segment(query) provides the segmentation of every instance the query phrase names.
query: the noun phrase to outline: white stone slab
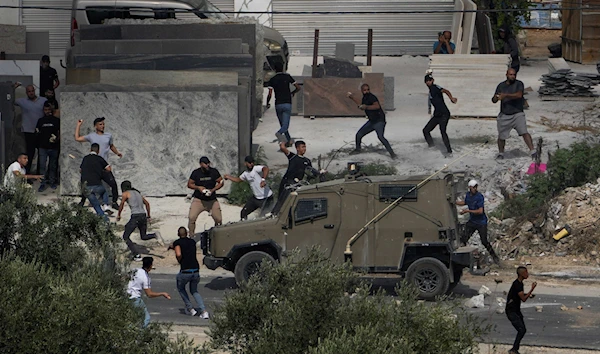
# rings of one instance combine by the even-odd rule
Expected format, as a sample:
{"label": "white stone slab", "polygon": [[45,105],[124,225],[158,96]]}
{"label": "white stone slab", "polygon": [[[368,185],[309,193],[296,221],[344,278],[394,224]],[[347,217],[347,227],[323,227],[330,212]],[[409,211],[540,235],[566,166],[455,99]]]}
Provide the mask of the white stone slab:
{"label": "white stone slab", "polygon": [[[106,132],[113,134],[114,144],[124,156],[120,159],[114,153],[109,153],[109,161],[118,184],[129,179],[135,187],[148,196],[188,194],[187,182],[192,171],[199,167],[199,157],[206,155],[221,173],[238,173],[238,92],[93,92],[89,93],[65,92],[61,93],[61,194],[79,194],[79,168],[82,158],[89,152],[90,144],[76,142],[73,137],[77,119],[84,119],[81,135],[91,133],[94,117],[106,116]],[[227,193],[229,186],[228,182],[220,192]]]}
{"label": "white stone slab", "polygon": [[23,76],[32,76],[37,95],[39,95],[40,67],[40,62],[36,60],[0,60],[0,75]]}

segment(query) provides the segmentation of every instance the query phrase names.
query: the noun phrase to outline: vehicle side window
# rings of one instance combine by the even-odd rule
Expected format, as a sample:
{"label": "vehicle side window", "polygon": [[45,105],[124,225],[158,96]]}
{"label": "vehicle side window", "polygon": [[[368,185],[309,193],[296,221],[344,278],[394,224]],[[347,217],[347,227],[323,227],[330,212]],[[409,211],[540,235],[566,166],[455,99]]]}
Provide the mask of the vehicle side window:
{"label": "vehicle side window", "polygon": [[382,202],[392,202],[402,196],[404,200],[411,201],[417,201],[417,189],[411,190],[417,186],[414,185],[379,185],[379,200]]}
{"label": "vehicle side window", "polygon": [[315,198],[313,199],[303,199],[298,201],[295,208],[294,213],[294,218],[295,224],[301,223],[306,221],[313,220],[319,218],[323,218],[327,217],[327,198]]}
{"label": "vehicle side window", "polygon": [[103,24],[106,19],[117,18],[127,18],[125,11],[120,10],[116,10],[111,7],[97,7],[93,8],[86,8],[86,15],[90,24]]}

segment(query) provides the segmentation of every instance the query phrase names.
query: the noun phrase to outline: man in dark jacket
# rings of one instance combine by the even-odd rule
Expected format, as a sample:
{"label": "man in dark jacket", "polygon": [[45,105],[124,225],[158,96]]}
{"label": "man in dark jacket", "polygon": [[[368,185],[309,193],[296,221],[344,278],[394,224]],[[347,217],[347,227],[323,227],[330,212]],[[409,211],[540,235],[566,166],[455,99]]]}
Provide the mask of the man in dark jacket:
{"label": "man in dark jacket", "polygon": [[499,54],[510,54],[512,60],[511,63],[511,67],[518,73],[520,67],[519,50],[519,46],[511,31],[509,26],[502,26],[499,30],[499,36],[503,43],[503,47],[496,52]]}
{"label": "man in dark jacket", "polygon": [[44,104],[44,116],[38,120],[36,127],[37,141],[40,163],[40,173],[44,178],[39,187],[38,192],[43,192],[49,183],[52,189],[57,189],[57,174],[58,164],[60,128],[60,120],[53,115],[53,108],[47,100]]}

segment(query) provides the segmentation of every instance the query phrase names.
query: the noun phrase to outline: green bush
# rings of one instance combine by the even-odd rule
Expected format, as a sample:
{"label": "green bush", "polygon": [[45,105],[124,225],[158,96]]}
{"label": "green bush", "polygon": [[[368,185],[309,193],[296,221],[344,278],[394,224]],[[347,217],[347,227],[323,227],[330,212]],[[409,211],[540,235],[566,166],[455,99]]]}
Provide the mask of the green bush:
{"label": "green bush", "polygon": [[93,213],[82,208],[61,203],[48,205],[38,205],[35,196],[30,188],[20,187],[16,190],[0,189],[0,293],[0,353],[192,353],[196,350],[184,336],[172,341],[167,337],[168,325],[152,324],[146,329],[141,328],[143,316],[139,308],[134,307],[125,292],[127,277],[119,260],[116,256],[118,239],[101,219]]}
{"label": "green bush", "polygon": [[481,321],[459,309],[458,304],[453,302],[425,303],[417,301],[417,291],[405,283],[397,291],[398,297],[387,296],[379,290],[372,296],[368,286],[361,284],[357,276],[347,264],[335,265],[317,250],[313,248],[303,258],[297,254],[284,264],[278,265],[262,264],[258,274],[238,291],[227,294],[223,304],[216,309],[209,331],[210,341],[208,347],[213,350],[224,350],[234,354],[249,353],[284,353],[288,354],[321,353],[470,353],[475,351],[477,339],[489,330]]}
{"label": "green bush", "polygon": [[600,176],[600,144],[574,143],[568,148],[559,148],[549,157],[546,174],[537,174],[530,176],[527,180],[527,188],[526,192],[515,197],[504,201],[492,214],[504,218],[511,217],[530,216],[544,211],[544,207],[550,199],[556,196],[566,188],[580,186],[589,182],[595,182]]}

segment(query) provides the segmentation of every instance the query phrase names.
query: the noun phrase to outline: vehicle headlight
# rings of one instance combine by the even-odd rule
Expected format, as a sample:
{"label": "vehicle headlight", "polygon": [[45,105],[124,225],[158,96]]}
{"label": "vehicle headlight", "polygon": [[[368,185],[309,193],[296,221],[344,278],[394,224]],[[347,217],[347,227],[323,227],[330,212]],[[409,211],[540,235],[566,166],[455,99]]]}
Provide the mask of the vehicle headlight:
{"label": "vehicle headlight", "polygon": [[269,42],[265,41],[265,45],[269,48],[269,50],[273,51],[277,51],[281,50],[281,45],[277,43],[273,42]]}

